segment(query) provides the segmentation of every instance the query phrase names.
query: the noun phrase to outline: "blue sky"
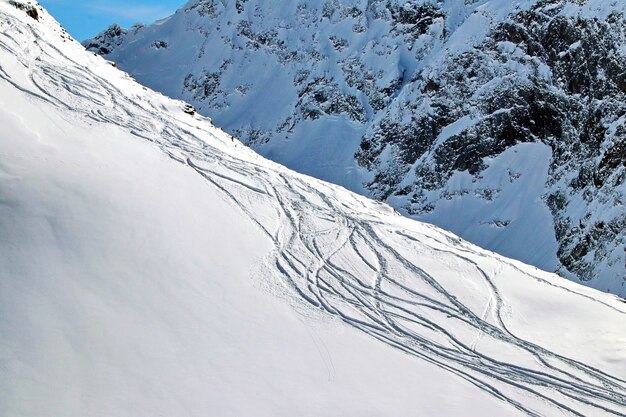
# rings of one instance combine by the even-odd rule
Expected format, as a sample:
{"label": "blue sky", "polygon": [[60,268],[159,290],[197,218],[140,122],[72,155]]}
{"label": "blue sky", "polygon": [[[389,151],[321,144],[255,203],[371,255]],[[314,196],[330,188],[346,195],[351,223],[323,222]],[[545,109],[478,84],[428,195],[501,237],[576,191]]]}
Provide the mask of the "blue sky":
{"label": "blue sky", "polygon": [[112,24],[117,23],[124,27],[128,27],[137,22],[146,23],[171,15],[175,10],[187,2],[187,0],[39,0],[39,3],[51,13],[73,37],[80,41],[94,36]]}

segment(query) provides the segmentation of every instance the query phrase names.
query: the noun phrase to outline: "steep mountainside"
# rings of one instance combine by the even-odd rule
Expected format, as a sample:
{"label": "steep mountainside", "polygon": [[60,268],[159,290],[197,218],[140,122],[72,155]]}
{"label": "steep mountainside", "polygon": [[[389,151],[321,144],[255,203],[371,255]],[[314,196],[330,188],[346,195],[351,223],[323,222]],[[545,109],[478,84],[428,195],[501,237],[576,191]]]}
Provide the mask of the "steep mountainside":
{"label": "steep mountainside", "polygon": [[192,103],[201,112],[262,154],[295,169],[390,203],[404,214],[442,226],[479,245],[616,294],[625,294],[626,166],[626,42],[625,3],[620,1],[492,0],[399,1],[395,0],[327,0],[323,2],[255,0],[194,0],[185,5],[172,16],[147,27],[136,26],[127,30],[114,26],[83,45],[113,61],[145,85]]}
{"label": "steep mountainside", "polygon": [[182,103],[150,91],[73,41],[40,6],[0,1],[0,416],[122,417],[187,416],[388,416],[392,415],[535,416],[613,416],[626,414],[625,302],[614,295],[605,294],[483,250],[433,226],[398,216],[390,207],[272,163],[235,141]]}

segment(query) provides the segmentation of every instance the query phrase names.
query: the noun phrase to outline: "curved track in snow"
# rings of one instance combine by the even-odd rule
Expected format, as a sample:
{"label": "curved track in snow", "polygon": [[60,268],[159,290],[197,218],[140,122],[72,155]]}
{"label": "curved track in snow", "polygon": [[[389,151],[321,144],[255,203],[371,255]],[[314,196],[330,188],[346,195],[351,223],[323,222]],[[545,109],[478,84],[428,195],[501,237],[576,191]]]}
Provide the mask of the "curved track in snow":
{"label": "curved track in snow", "polygon": [[[544,347],[529,338],[516,334],[509,324],[512,313],[506,295],[500,287],[509,274],[533,284],[532,288],[556,287],[574,301],[591,302],[626,319],[625,308],[543,274],[477,249],[438,229],[399,218],[389,208],[313,179],[291,173],[280,166],[264,161],[200,119],[163,107],[163,100],[151,100],[152,93],[141,96],[129,94],[120,86],[131,81],[127,78],[115,83],[101,73],[113,70],[104,65],[92,70],[44,38],[37,28],[24,25],[11,16],[3,15],[0,22],[0,48],[15,56],[21,71],[0,61],[0,79],[29,94],[35,102],[42,101],[66,110],[69,118],[89,119],[95,128],[101,123],[113,123],[158,146],[169,156],[194,170],[238,209],[250,217],[274,244],[274,250],[266,259],[267,266],[277,272],[289,293],[304,306],[303,312],[319,310],[407,354],[441,367],[531,416],[543,415],[545,409],[572,416],[605,415],[626,415],[626,379]],[[464,289],[475,288],[470,298]],[[28,78],[18,79],[22,71]]]}

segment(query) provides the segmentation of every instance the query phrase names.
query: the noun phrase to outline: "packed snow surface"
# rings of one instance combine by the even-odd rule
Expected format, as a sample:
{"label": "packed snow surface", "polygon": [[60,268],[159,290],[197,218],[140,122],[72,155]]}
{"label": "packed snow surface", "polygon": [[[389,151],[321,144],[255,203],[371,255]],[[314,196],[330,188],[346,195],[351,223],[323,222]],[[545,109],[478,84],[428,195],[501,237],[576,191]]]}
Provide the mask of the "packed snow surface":
{"label": "packed snow surface", "polygon": [[[70,39],[43,9],[36,20],[5,0],[0,1],[0,416],[295,416],[483,415],[585,416],[626,414],[626,304],[621,300],[480,249],[436,227],[401,217],[387,206],[268,162],[177,102],[150,91]],[[525,150],[542,155],[540,147]]]}

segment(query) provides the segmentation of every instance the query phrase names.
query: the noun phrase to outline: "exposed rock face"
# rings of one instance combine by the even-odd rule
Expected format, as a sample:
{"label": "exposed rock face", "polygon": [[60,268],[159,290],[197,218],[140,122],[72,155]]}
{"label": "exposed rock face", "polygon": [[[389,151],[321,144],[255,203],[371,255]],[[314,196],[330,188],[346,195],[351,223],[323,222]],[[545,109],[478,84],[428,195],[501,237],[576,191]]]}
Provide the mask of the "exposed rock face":
{"label": "exposed rock face", "polygon": [[9,0],[9,4],[15,7],[20,10],[24,11],[27,15],[35,20],[39,20],[39,14],[38,7],[41,7],[33,4],[29,1],[24,2],[20,1],[13,0]]}
{"label": "exposed rock face", "polygon": [[127,31],[123,29],[117,24],[114,24],[106,30],[98,35],[98,38],[91,41],[87,41],[83,44],[87,49],[102,55],[108,55],[115,48],[122,44]]}
{"label": "exposed rock face", "polygon": [[186,100],[261,153],[294,168],[389,202],[405,214],[448,228],[470,240],[494,250],[625,296],[626,196],[626,7],[622,2],[545,0],[537,1],[423,1],[331,0],[318,4],[253,0],[223,1],[191,1],[165,22],[125,31],[115,25],[84,45],[112,60],[148,86]]}

